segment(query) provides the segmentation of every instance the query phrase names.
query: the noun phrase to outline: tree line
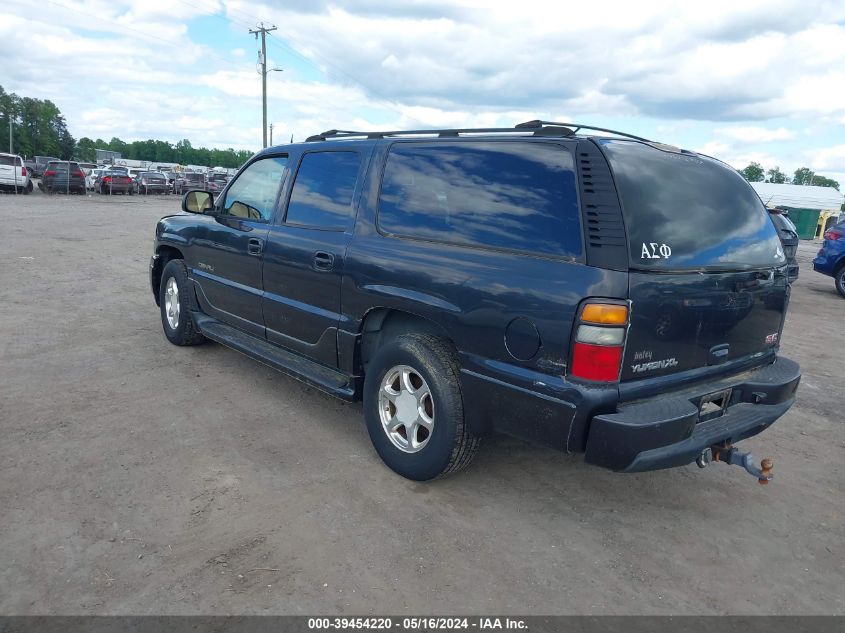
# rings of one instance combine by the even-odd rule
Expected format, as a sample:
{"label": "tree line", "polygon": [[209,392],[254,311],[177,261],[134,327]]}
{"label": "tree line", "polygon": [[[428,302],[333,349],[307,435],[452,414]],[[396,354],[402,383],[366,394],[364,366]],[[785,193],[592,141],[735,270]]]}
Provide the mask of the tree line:
{"label": "tree line", "polygon": [[840,185],[838,181],[817,174],[805,166],[795,170],[793,177],[791,179],[777,166],[767,170],[760,164],[756,162],[751,162],[748,166],[738,171],[748,182],[767,182],[781,184],[812,185],[816,186],[831,187],[839,190]]}
{"label": "tree line", "polygon": [[[7,93],[0,84],[0,139],[7,139],[10,119],[12,124],[12,148],[14,152],[28,158],[37,155],[51,156],[65,160],[78,160],[84,162],[95,162],[95,149],[102,149],[120,152],[123,158],[154,162],[202,165],[216,167],[238,168],[251,156],[252,152],[230,148],[224,150],[201,147],[195,148],[186,138],[174,144],[166,141],[150,139],[143,141],[126,142],[114,136],[110,141],[83,137],[77,141],[69,132],[66,121],[59,109],[52,101],[19,96],[14,93]],[[5,147],[6,143],[0,143],[0,147]]]}

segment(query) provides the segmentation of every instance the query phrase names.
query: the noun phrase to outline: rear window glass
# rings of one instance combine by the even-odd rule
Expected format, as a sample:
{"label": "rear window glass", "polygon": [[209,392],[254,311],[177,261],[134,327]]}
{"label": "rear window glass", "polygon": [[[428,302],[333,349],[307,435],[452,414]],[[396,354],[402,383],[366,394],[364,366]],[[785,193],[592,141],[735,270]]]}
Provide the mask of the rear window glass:
{"label": "rear window glass", "polygon": [[684,269],[747,269],[782,265],[785,260],[777,233],[759,197],[745,180],[732,169],[714,160],[699,156],[659,150],[643,143],[619,140],[603,140],[602,145],[610,162],[621,199],[629,244],[631,267],[664,270]]}
{"label": "rear window glass", "polygon": [[397,143],[391,148],[385,169],[379,203],[378,225],[381,230],[394,235],[464,245],[568,257],[579,257],[583,248],[576,190],[573,155],[560,144],[536,142],[493,142]]}
{"label": "rear window glass", "polygon": [[46,170],[61,171],[68,171],[68,163],[64,162],[50,162],[47,166]]}

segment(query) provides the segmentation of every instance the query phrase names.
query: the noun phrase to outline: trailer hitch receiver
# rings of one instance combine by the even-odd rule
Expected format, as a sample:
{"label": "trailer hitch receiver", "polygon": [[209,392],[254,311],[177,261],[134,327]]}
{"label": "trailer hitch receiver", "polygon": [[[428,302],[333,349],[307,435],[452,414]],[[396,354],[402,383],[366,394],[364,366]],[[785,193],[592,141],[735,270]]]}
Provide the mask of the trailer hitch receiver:
{"label": "trailer hitch receiver", "polygon": [[697,465],[702,469],[715,460],[741,467],[747,472],[756,478],[761,485],[768,484],[773,478],[773,463],[771,459],[765,458],[761,460],[760,469],[755,464],[752,454],[742,452],[727,443],[723,445],[715,445],[704,450],[696,460]]}

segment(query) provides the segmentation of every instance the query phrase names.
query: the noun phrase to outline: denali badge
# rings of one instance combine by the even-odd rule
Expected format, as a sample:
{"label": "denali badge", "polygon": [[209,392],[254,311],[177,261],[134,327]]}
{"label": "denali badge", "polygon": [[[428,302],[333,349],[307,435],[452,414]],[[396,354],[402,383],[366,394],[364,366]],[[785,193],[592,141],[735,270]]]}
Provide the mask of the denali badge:
{"label": "denali badge", "polygon": [[653,370],[673,367],[678,365],[678,361],[674,358],[665,359],[646,363],[642,363],[631,365],[632,371],[635,373],[640,373]]}

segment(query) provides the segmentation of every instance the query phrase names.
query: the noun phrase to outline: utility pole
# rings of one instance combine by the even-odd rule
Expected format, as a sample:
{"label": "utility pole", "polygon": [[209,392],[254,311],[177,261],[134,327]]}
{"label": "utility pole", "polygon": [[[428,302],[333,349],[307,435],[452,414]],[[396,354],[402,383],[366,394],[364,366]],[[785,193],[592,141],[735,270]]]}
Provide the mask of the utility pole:
{"label": "utility pole", "polygon": [[9,116],[9,153],[14,155],[13,148],[13,126],[11,112],[7,115]]}
{"label": "utility pole", "polygon": [[270,136],[270,144],[272,147],[273,143],[273,127],[274,127],[273,123],[271,123],[269,124]]}
{"label": "utility pole", "polygon": [[262,77],[263,124],[262,128],[263,136],[263,147],[267,148],[267,90],[266,83],[267,73],[278,69],[272,69],[269,72],[266,67],[266,34],[277,29],[275,26],[267,28],[263,26],[263,22],[261,22],[260,27],[254,30],[250,29],[248,33],[254,34],[257,40],[260,33],[261,38],[261,51],[259,55],[259,63],[261,67],[258,72]]}

